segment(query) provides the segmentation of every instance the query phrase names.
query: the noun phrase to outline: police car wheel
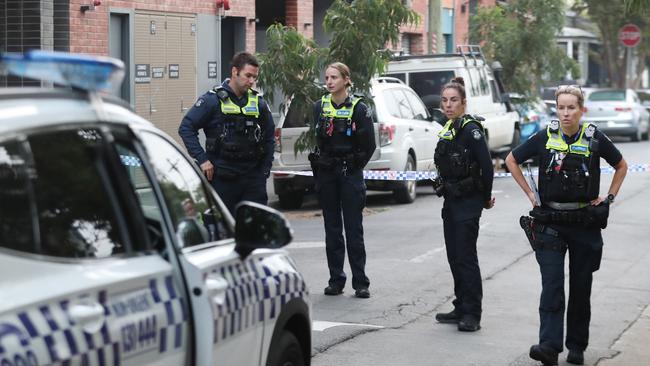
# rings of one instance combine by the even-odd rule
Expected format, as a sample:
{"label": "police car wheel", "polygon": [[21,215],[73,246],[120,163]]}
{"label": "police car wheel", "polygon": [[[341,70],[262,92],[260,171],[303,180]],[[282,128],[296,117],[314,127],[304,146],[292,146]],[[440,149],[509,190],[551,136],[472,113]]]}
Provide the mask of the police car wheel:
{"label": "police car wheel", "polygon": [[284,209],[298,209],[302,206],[304,197],[304,192],[300,191],[293,191],[288,193],[280,194],[278,196],[280,207]]}
{"label": "police car wheel", "polygon": [[272,341],[267,362],[267,366],[305,366],[305,361],[300,343],[294,334],[289,331],[285,330],[278,337],[277,342]]}

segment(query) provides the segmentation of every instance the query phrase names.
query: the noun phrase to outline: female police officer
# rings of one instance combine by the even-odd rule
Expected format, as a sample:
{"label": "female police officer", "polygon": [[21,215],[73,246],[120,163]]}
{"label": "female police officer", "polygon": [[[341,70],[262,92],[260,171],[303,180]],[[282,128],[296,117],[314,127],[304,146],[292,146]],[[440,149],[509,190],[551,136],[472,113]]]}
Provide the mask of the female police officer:
{"label": "female police officer", "polygon": [[[369,280],[365,273],[366,256],[363,237],[362,212],[365,205],[366,191],[362,170],[374,152],[375,146],[373,124],[366,106],[359,98],[349,95],[347,89],[351,85],[349,68],[344,63],[336,62],[327,67],[325,73],[326,86],[330,93],[314,104],[314,117],[316,124],[318,153],[310,155],[320,202],[323,212],[326,235],[326,250],[330,276],[329,283],[323,292],[327,295],[338,295],[342,293],[347,278],[343,270],[346,243],[352,274],[352,283],[356,297],[369,298]],[[345,227],[345,243],[342,232]]]}
{"label": "female police officer", "polygon": [[442,323],[457,323],[460,331],[475,331],[480,329],[482,290],[482,284],[476,246],[479,228],[479,220],[483,208],[488,209],[494,207],[494,200],[491,196],[493,173],[492,162],[479,118],[464,114],[467,106],[463,77],[456,77],[450,82],[444,85],[441,92],[441,105],[448,121],[439,135],[440,139],[435,151],[434,159],[439,175],[435,188],[439,195],[444,195],[444,203],[442,213],[446,251],[454,282],[454,309],[448,313],[440,313],[436,315],[436,320]]}
{"label": "female police officer", "polygon": [[[567,361],[574,364],[584,364],[583,353],[588,344],[592,272],[599,268],[602,252],[601,228],[605,228],[609,207],[622,183],[627,171],[627,164],[611,141],[593,125],[587,123],[579,124],[584,108],[584,97],[580,87],[564,85],[556,90],[557,113],[561,121],[552,121],[546,129],[538,132],[507,156],[506,163],[514,178],[533,204],[532,225],[529,217],[522,217],[521,223],[531,240],[542,277],[542,290],[539,308],[540,321],[539,344],[531,346],[530,357],[547,365],[557,365],[558,353],[563,350],[563,327],[565,303],[564,288],[564,260],[567,249],[569,253],[569,268],[570,272],[566,345],[569,350]],[[534,156],[539,161],[539,203],[535,193],[527,183],[518,164]],[[601,156],[616,170],[606,198],[599,196],[600,160]]]}

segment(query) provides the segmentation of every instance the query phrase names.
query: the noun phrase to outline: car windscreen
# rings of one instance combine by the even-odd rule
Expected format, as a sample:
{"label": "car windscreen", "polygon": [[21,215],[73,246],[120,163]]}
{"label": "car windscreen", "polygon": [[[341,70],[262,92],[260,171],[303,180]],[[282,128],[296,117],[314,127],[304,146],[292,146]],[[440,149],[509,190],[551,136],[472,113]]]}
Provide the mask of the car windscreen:
{"label": "car windscreen", "polygon": [[430,72],[412,72],[409,77],[409,85],[420,97],[427,106],[436,99],[434,96],[439,96],[443,85],[447,83],[455,76],[453,71],[432,71]]}
{"label": "car windscreen", "polygon": [[605,91],[595,91],[590,94],[588,98],[589,101],[626,101],[625,94],[625,90],[607,90]]}

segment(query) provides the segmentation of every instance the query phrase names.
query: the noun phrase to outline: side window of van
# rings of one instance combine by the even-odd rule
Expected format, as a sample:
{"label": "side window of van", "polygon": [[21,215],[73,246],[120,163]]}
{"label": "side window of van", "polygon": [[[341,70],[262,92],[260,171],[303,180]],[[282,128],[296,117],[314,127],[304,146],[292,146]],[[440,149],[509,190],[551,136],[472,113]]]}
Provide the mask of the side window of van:
{"label": "side window of van", "polygon": [[490,86],[492,94],[492,98],[494,103],[501,103],[501,98],[499,92],[498,94],[498,89],[496,85],[496,81],[494,80],[490,80]]}
{"label": "side window of van", "polygon": [[393,77],[398,79],[405,83],[406,83],[406,74],[404,73],[397,73],[393,74],[386,74],[385,76],[389,77]]}
{"label": "side window of van", "polygon": [[409,86],[421,97],[425,104],[429,105],[428,101],[432,95],[440,95],[442,86],[450,81],[455,76],[453,71],[435,71],[431,72],[411,72],[409,78]]}
{"label": "side window of van", "polygon": [[482,95],[488,95],[489,93],[489,89],[486,72],[485,68],[481,68],[480,71],[480,79],[479,83],[480,93]]}
{"label": "side window of van", "polygon": [[[478,87],[480,76],[477,68],[473,67],[468,69],[470,79],[469,81],[465,81],[466,90],[470,89],[469,90],[471,95],[474,96],[478,96],[479,94],[479,85]],[[468,85],[469,83],[469,87],[468,89]]]}

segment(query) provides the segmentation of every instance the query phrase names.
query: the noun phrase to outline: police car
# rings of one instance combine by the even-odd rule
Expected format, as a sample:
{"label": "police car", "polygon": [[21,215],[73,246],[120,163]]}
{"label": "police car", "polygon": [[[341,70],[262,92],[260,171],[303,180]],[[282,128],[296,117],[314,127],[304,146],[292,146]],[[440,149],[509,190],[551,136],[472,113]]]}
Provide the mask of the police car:
{"label": "police car", "polygon": [[291,240],[291,231],[285,219],[273,209],[251,203],[240,204],[233,219],[196,166],[171,139],[119,101],[100,95],[100,91],[119,85],[123,68],[120,62],[111,59],[36,51],[23,55],[0,54],[0,65],[7,72],[67,86],[48,89],[0,89],[0,366],[79,365],[309,365],[311,346],[310,302],[304,280],[286,251],[280,248]]}

